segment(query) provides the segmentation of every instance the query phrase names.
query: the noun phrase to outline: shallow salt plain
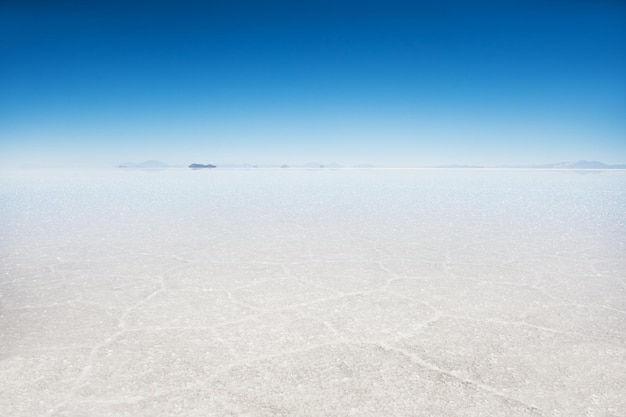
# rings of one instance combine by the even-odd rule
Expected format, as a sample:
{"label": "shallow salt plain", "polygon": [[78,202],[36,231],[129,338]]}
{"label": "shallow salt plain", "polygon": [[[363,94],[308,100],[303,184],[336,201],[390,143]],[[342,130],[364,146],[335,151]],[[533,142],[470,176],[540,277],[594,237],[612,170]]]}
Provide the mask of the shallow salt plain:
{"label": "shallow salt plain", "polygon": [[578,171],[432,170],[185,170],[144,171],[119,169],[104,171],[38,171],[4,172],[0,177],[0,415],[5,416],[481,416],[626,416],[626,172]]}

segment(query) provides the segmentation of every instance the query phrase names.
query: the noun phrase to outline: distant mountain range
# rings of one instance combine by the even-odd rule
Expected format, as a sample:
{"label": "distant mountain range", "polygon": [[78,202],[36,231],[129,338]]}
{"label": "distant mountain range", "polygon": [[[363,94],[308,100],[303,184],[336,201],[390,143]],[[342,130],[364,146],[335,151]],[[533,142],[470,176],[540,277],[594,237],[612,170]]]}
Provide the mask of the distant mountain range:
{"label": "distant mountain range", "polygon": [[567,162],[562,162],[554,164],[535,165],[529,166],[532,168],[541,168],[564,169],[626,169],[626,164],[609,165],[599,161],[595,161],[577,160],[579,161]]}
{"label": "distant mountain range", "polygon": [[[427,168],[455,169],[486,168],[507,168],[540,169],[593,169],[597,170],[626,169],[626,164],[616,164],[612,165],[597,161],[577,160],[579,161],[562,162],[546,164],[520,165],[496,165],[492,166],[470,165],[447,165],[431,166]],[[249,163],[235,164],[222,164],[216,165],[225,168],[279,168],[277,167],[287,168],[291,167],[296,168],[374,168],[378,167],[371,164],[362,164],[351,166],[343,166],[337,163],[322,163],[313,162],[297,165],[278,164],[274,165],[254,165]],[[170,165],[157,160],[148,160],[140,163],[128,162],[117,165],[121,168],[156,169],[175,168],[184,167],[184,165]],[[200,164],[192,164],[191,168],[198,168]],[[215,165],[209,164],[201,167],[216,167]]]}
{"label": "distant mountain range", "polygon": [[[609,165],[598,161],[593,161],[579,160],[577,161],[561,162],[557,163],[525,165],[497,165],[492,167],[499,168],[509,168],[540,169],[619,169],[626,169],[626,164]],[[431,167],[434,168],[488,168],[491,166],[467,165],[442,165]]]}
{"label": "distant mountain range", "polygon": [[[276,168],[280,167],[285,168],[291,167],[296,168],[343,168],[347,167],[334,162],[328,163],[308,162],[310,163],[292,165],[282,164],[260,164],[242,163],[238,164],[234,163],[225,163],[217,165],[209,164],[202,164],[194,163],[188,166],[190,168],[215,168],[218,166],[224,168]],[[148,160],[140,163],[132,162],[125,162],[118,165],[119,168],[159,169],[184,167],[184,165],[172,165],[156,160]],[[362,164],[358,165],[355,165],[354,168],[373,168],[376,166],[369,164]]]}

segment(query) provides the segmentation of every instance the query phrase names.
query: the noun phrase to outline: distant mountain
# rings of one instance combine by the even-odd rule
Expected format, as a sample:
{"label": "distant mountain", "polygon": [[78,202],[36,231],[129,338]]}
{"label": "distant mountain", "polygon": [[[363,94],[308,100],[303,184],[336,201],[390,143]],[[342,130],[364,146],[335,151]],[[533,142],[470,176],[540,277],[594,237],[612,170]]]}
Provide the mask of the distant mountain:
{"label": "distant mountain", "polygon": [[141,163],[137,163],[129,162],[119,164],[120,169],[121,168],[153,168],[151,169],[157,168],[161,169],[170,167],[170,165],[157,160],[148,160]]}
{"label": "distant mountain", "polygon": [[216,168],[216,165],[210,164],[202,164],[194,163],[188,166],[190,167],[188,168],[197,169],[212,168]]}
{"label": "distant mountain", "polygon": [[565,162],[555,165],[554,168],[580,169],[622,169],[626,168],[626,165],[609,165],[602,162],[596,161],[592,161],[581,160],[573,162]]}
{"label": "distant mountain", "polygon": [[562,162],[553,164],[537,165],[531,166],[534,168],[541,168],[564,169],[626,169],[626,164],[611,165],[598,161],[577,160],[577,161]]}

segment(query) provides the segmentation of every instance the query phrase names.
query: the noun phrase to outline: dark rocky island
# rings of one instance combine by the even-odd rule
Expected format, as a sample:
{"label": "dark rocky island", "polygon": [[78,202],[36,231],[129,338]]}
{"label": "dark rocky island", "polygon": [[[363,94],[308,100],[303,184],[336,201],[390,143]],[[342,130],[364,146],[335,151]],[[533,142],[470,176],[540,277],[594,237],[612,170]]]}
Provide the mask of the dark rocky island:
{"label": "dark rocky island", "polygon": [[189,164],[189,168],[195,169],[212,168],[216,168],[216,166],[211,164],[200,164],[194,163],[190,165]]}

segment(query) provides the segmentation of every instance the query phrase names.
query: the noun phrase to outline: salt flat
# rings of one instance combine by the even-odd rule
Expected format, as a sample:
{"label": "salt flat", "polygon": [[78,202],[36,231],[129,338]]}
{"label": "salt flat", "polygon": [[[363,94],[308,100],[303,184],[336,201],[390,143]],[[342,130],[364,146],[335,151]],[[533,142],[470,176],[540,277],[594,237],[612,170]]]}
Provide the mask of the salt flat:
{"label": "salt flat", "polygon": [[3,172],[0,177],[0,416],[58,416],[615,416],[626,416],[626,172],[614,171],[412,170],[218,170],[60,170]]}

